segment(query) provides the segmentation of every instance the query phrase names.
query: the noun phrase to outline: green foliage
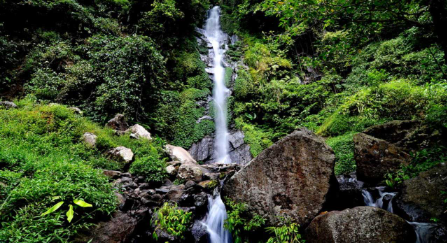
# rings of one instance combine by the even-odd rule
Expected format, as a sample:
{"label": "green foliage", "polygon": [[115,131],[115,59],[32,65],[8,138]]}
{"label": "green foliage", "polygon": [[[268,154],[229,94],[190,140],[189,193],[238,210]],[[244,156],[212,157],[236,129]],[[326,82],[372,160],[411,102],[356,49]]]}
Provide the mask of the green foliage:
{"label": "green foliage", "polygon": [[205,115],[205,109],[197,104],[197,101],[205,99],[208,95],[210,91],[207,89],[201,90],[190,88],[180,93],[171,91],[163,92],[162,102],[159,103],[157,109],[155,125],[155,129],[166,136],[173,144],[184,148],[188,148],[195,142],[214,131],[214,122],[209,120],[203,120],[196,122]]}
{"label": "green foliage", "polygon": [[241,203],[237,203],[226,198],[226,204],[228,208],[227,213],[228,213],[228,217],[225,222],[224,227],[230,231],[233,237],[235,243],[249,242],[250,238],[253,237],[253,233],[259,230],[263,227],[265,223],[265,219],[260,216],[256,214],[252,215],[249,213],[247,205]]}
{"label": "green foliage", "polygon": [[[112,130],[105,129],[76,114],[70,109],[64,106],[55,104],[48,105],[36,104],[33,96],[16,102],[20,109],[0,110],[0,168],[0,220],[2,224],[0,231],[0,241],[13,242],[67,242],[81,229],[89,227],[97,218],[109,215],[116,209],[117,200],[108,179],[98,167],[106,169],[120,169],[125,165],[120,162],[109,160],[104,153],[111,148],[120,145],[133,149],[137,161],[149,154],[154,154],[154,146],[158,146],[156,151],[161,151],[161,145],[155,144],[145,141],[132,139],[128,136],[117,137]],[[91,148],[82,142],[82,135],[86,132],[91,132],[98,136],[98,146]],[[58,202],[65,202],[50,212],[44,213]],[[74,219],[69,225],[65,222],[72,217]],[[99,141],[107,141],[100,146]]]}
{"label": "green foliage", "polygon": [[[162,207],[155,212],[154,216],[153,221],[157,228],[159,228],[165,231],[169,234],[173,236],[178,237],[183,240],[184,234],[188,228],[189,225],[192,219],[192,213],[184,211],[180,209],[177,209],[177,205],[170,205],[169,203],[165,203]],[[154,239],[158,240],[158,236],[155,229],[153,236]]]}
{"label": "green foliage", "polygon": [[285,223],[284,225],[276,227],[268,227],[266,228],[267,232],[268,232],[274,235],[274,236],[269,238],[267,242],[268,243],[303,243],[304,241],[302,238],[301,234],[299,232],[299,225],[295,223],[289,222],[290,223]]}
{"label": "green foliage", "polygon": [[151,182],[163,182],[164,179],[167,178],[167,174],[165,170],[166,166],[165,161],[159,159],[158,153],[154,152],[154,155],[150,156],[150,155],[137,159],[133,162],[130,168],[130,172],[135,175],[145,176],[146,181]]}
{"label": "green foliage", "polygon": [[408,80],[398,80],[387,83],[381,84],[377,87],[367,88],[362,90],[346,99],[332,114],[322,125],[318,130],[319,134],[335,136],[350,131],[360,131],[368,126],[380,123],[386,120],[402,119],[424,118],[423,114],[429,110],[433,105],[445,103],[447,98],[447,90],[441,85],[427,85],[424,87],[413,85]]}
{"label": "green foliage", "polygon": [[440,146],[436,146],[428,149],[423,149],[412,154],[412,162],[408,165],[402,166],[402,168],[396,172],[392,173],[387,173],[385,176],[385,181],[388,186],[394,187],[400,184],[405,180],[415,177],[421,172],[428,170],[440,163],[446,162],[447,158],[447,148]]}
{"label": "green foliage", "polygon": [[336,157],[335,174],[338,175],[344,174],[348,174],[355,171],[356,167],[354,156],[354,146],[353,137],[356,133],[347,133],[340,136],[330,138],[326,140],[327,144],[333,149]]}
{"label": "green foliage", "polygon": [[248,123],[243,122],[242,119],[237,119],[236,122],[237,127],[243,131],[245,136],[244,138],[244,142],[250,145],[250,153],[251,153],[253,157],[255,157],[261,152],[273,144],[274,143],[270,140],[271,134],[265,132],[261,129],[255,126]]}

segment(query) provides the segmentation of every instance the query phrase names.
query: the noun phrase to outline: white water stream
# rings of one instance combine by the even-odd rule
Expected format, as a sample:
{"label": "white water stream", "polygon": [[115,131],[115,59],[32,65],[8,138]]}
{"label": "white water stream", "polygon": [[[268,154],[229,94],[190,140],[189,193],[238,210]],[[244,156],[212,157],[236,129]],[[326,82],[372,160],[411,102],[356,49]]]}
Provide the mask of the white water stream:
{"label": "white water stream", "polygon": [[[223,45],[225,36],[221,30],[220,25],[220,8],[216,6],[209,11],[209,15],[207,20],[204,34],[213,47],[213,69],[214,81],[213,98],[215,110],[215,124],[216,128],[215,143],[215,154],[218,163],[231,163],[231,161],[228,153],[229,149],[229,145],[227,123],[227,99],[229,94],[229,90],[225,85],[225,70],[222,64],[223,60],[224,50],[220,47]],[[208,215],[204,224],[210,237],[210,243],[231,243],[231,236],[228,230],[224,229],[224,223],[227,217],[226,208],[217,190],[214,196],[209,196]]]}
{"label": "white water stream", "polygon": [[215,150],[217,162],[222,163],[230,163],[231,161],[228,154],[229,149],[229,145],[227,123],[227,101],[229,90],[225,85],[225,69],[222,64],[223,61],[224,51],[221,47],[224,43],[224,38],[225,36],[221,30],[220,25],[220,8],[216,6],[209,11],[209,16],[206,22],[205,35],[208,40],[212,45],[214,54],[213,57],[213,68],[214,82],[213,97],[215,112],[215,124],[216,128],[215,145]]}
{"label": "white water stream", "polygon": [[[365,205],[384,209],[392,213],[394,213],[392,202],[394,198],[397,193],[395,192],[385,192],[385,187],[376,187],[377,191],[378,189],[379,196],[376,200],[369,191],[365,189],[362,190],[362,193]],[[416,234],[416,243],[430,243],[430,237],[433,232],[436,228],[436,224],[430,223],[411,222],[407,221],[414,229]],[[387,204],[384,204],[384,198],[387,202]]]}

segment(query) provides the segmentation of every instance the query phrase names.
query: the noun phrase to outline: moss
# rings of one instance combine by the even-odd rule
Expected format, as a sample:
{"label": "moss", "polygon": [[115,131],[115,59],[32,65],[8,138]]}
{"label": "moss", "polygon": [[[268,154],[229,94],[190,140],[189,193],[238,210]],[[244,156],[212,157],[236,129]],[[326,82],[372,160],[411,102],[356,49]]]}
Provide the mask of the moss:
{"label": "moss", "polygon": [[355,171],[356,167],[354,156],[354,147],[353,136],[355,135],[355,131],[354,133],[349,133],[339,136],[327,139],[327,144],[333,149],[336,156],[335,174],[337,175],[344,174],[348,174]]}

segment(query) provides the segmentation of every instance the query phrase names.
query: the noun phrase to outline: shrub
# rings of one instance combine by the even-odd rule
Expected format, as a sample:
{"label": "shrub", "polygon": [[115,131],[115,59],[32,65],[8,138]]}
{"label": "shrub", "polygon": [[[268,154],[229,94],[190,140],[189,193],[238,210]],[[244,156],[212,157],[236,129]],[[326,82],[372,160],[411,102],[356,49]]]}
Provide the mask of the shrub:
{"label": "shrub", "polygon": [[[156,211],[154,216],[153,221],[157,228],[159,228],[165,231],[169,234],[182,239],[184,238],[184,234],[187,230],[190,223],[192,219],[192,212],[187,212],[177,208],[177,205],[170,205],[169,203],[165,203],[161,208]],[[154,239],[158,240],[158,236],[155,229],[153,236]]]}
{"label": "shrub", "polygon": [[295,223],[289,222],[290,223],[285,223],[284,225],[276,227],[267,227],[266,229],[269,233],[274,235],[275,236],[269,238],[267,242],[268,243],[285,243],[283,242],[292,243],[301,243],[305,242],[302,238],[301,234],[299,232],[299,225]]}
{"label": "shrub", "polygon": [[258,231],[263,227],[265,223],[265,219],[258,215],[251,215],[248,211],[247,205],[241,203],[237,203],[226,198],[226,205],[228,208],[228,212],[227,210],[228,217],[225,221],[224,227],[231,232],[235,243],[249,242],[250,239],[257,238],[253,234]]}
{"label": "shrub", "polygon": [[166,165],[165,161],[159,159],[157,154],[155,152],[155,155],[142,157],[135,160],[132,164],[130,168],[130,172],[135,175],[144,176],[147,182],[163,182],[167,175],[166,170],[165,172]]}

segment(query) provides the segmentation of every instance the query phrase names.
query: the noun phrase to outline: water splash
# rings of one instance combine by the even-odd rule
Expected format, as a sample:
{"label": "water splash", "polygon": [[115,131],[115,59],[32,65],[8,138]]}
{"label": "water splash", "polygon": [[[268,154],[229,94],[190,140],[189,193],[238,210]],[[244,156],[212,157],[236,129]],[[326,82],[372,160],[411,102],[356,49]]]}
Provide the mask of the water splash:
{"label": "water splash", "polygon": [[214,83],[213,96],[215,111],[215,124],[216,128],[215,145],[215,150],[217,161],[221,163],[232,163],[228,154],[229,149],[229,145],[227,123],[227,99],[229,94],[229,90],[225,85],[225,70],[222,64],[223,60],[224,51],[221,47],[224,42],[224,38],[225,36],[221,30],[220,25],[220,8],[216,6],[209,11],[209,16],[207,20],[204,34],[213,47],[213,65]]}
{"label": "water splash", "polygon": [[385,187],[377,187],[376,189],[378,190],[379,196],[380,197],[375,200],[374,200],[372,195],[368,190],[364,189],[363,188],[362,193],[365,205],[384,209],[392,213],[394,213],[392,202],[397,193],[395,192],[385,192]]}

